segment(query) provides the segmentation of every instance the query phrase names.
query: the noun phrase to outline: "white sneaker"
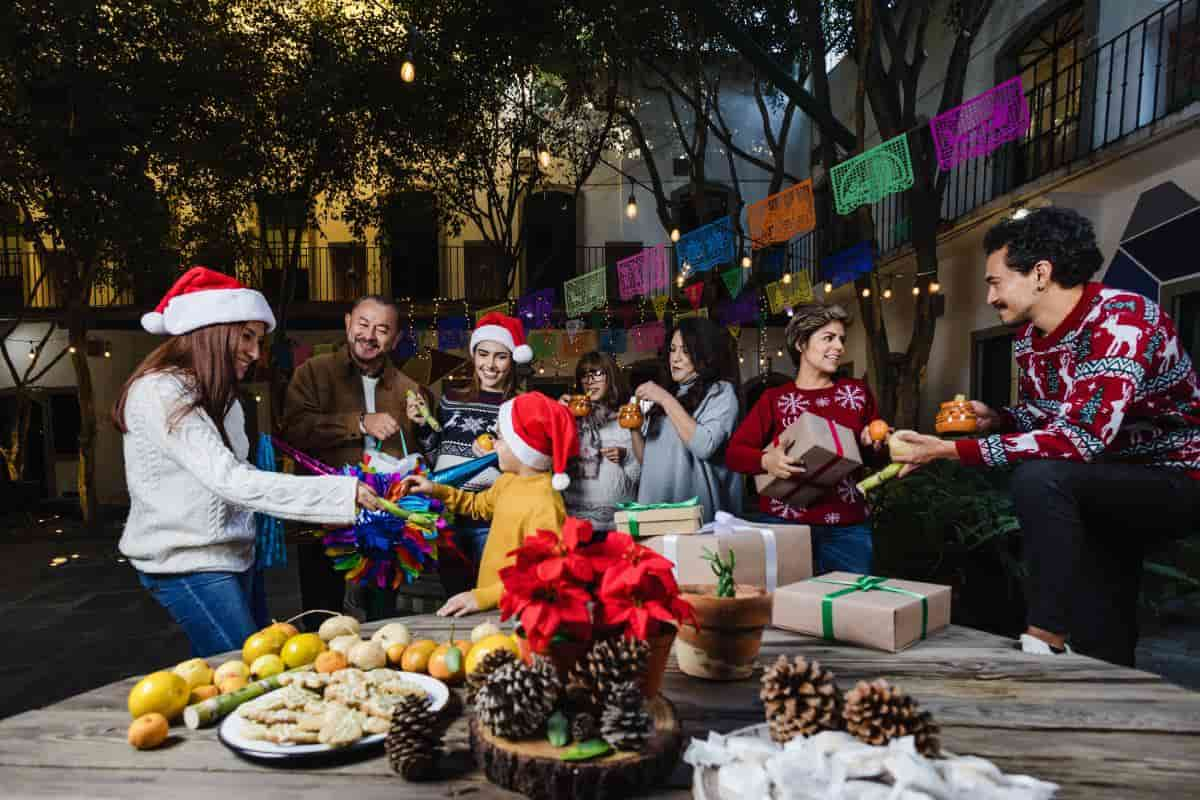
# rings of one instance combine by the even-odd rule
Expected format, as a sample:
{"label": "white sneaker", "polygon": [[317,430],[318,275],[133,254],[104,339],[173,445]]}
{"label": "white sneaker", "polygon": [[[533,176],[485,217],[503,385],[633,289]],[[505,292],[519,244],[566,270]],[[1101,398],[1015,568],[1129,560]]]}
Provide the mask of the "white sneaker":
{"label": "white sneaker", "polygon": [[1019,638],[1020,648],[1022,652],[1038,655],[1060,655],[1066,653],[1072,653],[1070,646],[1064,643],[1063,650],[1057,650],[1051,647],[1048,643],[1037,637],[1027,634],[1021,634]]}

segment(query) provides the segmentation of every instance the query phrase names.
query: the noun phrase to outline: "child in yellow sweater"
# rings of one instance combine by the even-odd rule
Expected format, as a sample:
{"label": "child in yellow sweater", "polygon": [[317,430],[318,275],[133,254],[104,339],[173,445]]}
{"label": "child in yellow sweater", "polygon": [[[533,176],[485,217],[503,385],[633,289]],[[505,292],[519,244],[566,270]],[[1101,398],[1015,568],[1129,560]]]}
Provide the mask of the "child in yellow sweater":
{"label": "child in yellow sweater", "polygon": [[573,417],[565,406],[538,392],[527,392],[501,405],[498,417],[499,434],[495,443],[501,475],[490,488],[479,492],[469,492],[434,483],[423,477],[411,476],[405,479],[405,492],[414,491],[432,495],[443,500],[450,511],[480,519],[490,519],[492,523],[482,555],[476,589],[452,596],[437,613],[443,616],[460,616],[498,606],[503,586],[498,573],[509,561],[508,554],[522,544],[525,537],[539,530],[560,531],[566,515],[560,492],[568,486],[567,461],[578,454],[578,438]]}

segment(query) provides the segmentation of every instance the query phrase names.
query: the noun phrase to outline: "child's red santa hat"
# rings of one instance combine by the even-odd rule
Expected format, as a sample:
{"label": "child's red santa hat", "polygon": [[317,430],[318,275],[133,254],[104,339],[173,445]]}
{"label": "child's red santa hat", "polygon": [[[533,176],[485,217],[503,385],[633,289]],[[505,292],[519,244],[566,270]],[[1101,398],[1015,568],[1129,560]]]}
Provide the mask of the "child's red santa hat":
{"label": "child's red santa hat", "polygon": [[141,319],[142,327],[150,333],[180,335],[214,324],[256,321],[265,322],[268,332],[275,328],[276,320],[268,302],[260,292],[246,287],[231,276],[196,265],[183,274],[167,292],[154,311],[144,314]]}
{"label": "child's red santa hat", "polygon": [[527,342],[524,327],[519,319],[497,312],[489,312],[479,319],[477,326],[471,336],[469,349],[472,354],[477,344],[483,341],[495,341],[505,346],[511,351],[513,359],[518,363],[524,364],[532,361],[533,353]]}
{"label": "child's red santa hat", "polygon": [[579,454],[579,440],[574,417],[564,405],[539,392],[534,391],[522,394],[502,404],[499,410],[499,429],[501,437],[520,461],[533,469],[553,472],[552,485],[558,491],[564,491],[571,483],[566,473],[568,459]]}

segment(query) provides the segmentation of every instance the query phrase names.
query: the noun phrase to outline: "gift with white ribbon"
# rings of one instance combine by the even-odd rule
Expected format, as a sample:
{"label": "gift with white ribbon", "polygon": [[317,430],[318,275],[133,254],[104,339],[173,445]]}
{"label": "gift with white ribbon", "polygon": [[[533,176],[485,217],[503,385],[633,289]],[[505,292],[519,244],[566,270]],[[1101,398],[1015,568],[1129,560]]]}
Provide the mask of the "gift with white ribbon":
{"label": "gift with white ribbon", "polygon": [[725,559],[731,550],[736,553],[735,582],[742,584],[762,586],[773,593],[779,586],[805,579],[812,575],[811,532],[809,526],[752,523],[720,510],[713,521],[703,526],[698,533],[685,535],[670,534],[643,538],[638,541],[660,553],[675,565],[674,572],[677,581],[682,584],[712,585],[717,582],[708,562],[702,559],[705,549],[718,553]]}

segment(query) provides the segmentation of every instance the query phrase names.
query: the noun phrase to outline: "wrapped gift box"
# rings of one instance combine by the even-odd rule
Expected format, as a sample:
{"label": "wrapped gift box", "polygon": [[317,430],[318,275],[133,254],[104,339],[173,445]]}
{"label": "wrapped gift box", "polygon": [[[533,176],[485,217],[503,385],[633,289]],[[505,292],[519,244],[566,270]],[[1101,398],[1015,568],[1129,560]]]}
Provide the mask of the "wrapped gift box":
{"label": "wrapped gift box", "polygon": [[614,513],[614,522],[617,530],[638,537],[654,536],[670,534],[681,535],[694,534],[700,530],[702,522],[702,507],[694,500],[680,503],[642,505],[637,504],[624,504]]}
{"label": "wrapped gift box", "polygon": [[805,467],[806,472],[795,479],[785,480],[764,474],[755,476],[755,483],[758,493],[800,507],[808,505],[826,493],[840,481],[863,465],[855,434],[849,429],[833,421],[812,413],[803,413],[770,445],[780,447]]}
{"label": "wrapped gift box", "polygon": [[776,593],[772,622],[774,626],[836,641],[853,643],[892,652],[902,650],[950,624],[951,591],[949,586],[860,575],[843,572],[832,572],[821,576],[781,587]]}
{"label": "wrapped gift box", "polygon": [[765,586],[770,593],[782,586],[802,580],[812,575],[811,528],[803,525],[765,525],[742,521],[723,512],[717,512],[718,519],[694,535],[669,535],[644,538],[638,542],[663,555],[676,564],[675,577],[680,584],[715,585],[716,579],[709,562],[702,558],[705,549],[719,553],[724,560],[732,549],[736,553],[734,576],[737,583]]}

